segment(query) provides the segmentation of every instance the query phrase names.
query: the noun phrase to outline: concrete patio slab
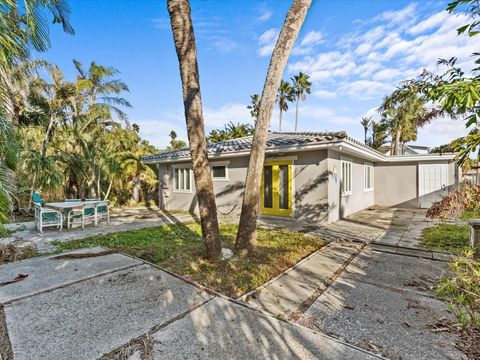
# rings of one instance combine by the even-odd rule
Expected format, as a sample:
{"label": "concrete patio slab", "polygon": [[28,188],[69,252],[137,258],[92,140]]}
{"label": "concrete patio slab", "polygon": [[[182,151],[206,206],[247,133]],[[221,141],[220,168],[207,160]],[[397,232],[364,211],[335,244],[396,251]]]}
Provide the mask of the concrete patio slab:
{"label": "concrete patio slab", "polygon": [[456,335],[449,332],[432,332],[429,327],[443,318],[452,319],[453,317],[445,303],[435,298],[430,288],[446,271],[447,264],[437,261],[370,251],[362,251],[340,276],[312,305],[304,314],[304,320],[310,322],[313,327],[360,347],[377,349],[384,356],[395,359],[465,359],[464,354],[457,350],[454,345],[457,340]]}
{"label": "concrete patio slab", "polygon": [[[142,264],[140,260],[135,259],[118,254],[109,254],[107,255],[92,257],[87,259],[56,259],[57,255],[46,257],[33,258],[11,263],[0,265],[0,282],[2,282],[14,279],[19,274],[26,274],[29,276],[21,281],[1,288],[0,295],[0,304],[5,304],[9,302],[70,284],[96,276]],[[67,254],[83,254],[87,253],[98,254],[108,250],[97,246],[96,248],[73,251]]]}
{"label": "concrete patio slab", "polygon": [[323,248],[290,270],[284,273],[257,291],[248,301],[249,305],[256,308],[264,310],[272,314],[282,316],[286,318],[296,311],[303,303],[317,291],[324,289],[332,277],[349,259],[360,251],[362,245],[342,242],[334,242]]}
{"label": "concrete patio slab", "polygon": [[94,359],[145,333],[153,326],[167,322],[188,312],[209,300],[211,296],[167,273],[148,265],[142,265],[100,276],[51,291],[13,302],[4,307],[5,318],[14,358],[18,360],[51,359]]}
{"label": "concrete patio slab", "polygon": [[222,299],[214,299],[190,313],[181,319],[153,334],[152,338],[153,346],[151,358],[156,360],[171,359],[307,359],[373,359],[378,358],[370,354],[359,350],[324,335],[290,323],[286,323],[274,318]]}

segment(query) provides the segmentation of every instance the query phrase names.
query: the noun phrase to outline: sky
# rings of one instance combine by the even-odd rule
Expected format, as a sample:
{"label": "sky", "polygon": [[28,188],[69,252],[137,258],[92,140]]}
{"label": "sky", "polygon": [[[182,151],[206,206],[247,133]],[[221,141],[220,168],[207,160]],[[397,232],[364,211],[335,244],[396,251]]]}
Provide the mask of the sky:
{"label": "sky", "polygon": [[[362,115],[380,119],[376,109],[400,81],[414,77],[424,69],[435,70],[437,59],[456,56],[464,69],[472,69],[471,53],[478,51],[477,39],[457,35],[455,29],[467,22],[464,16],[448,15],[444,10],[448,1],[358,0],[314,0],[286,68],[283,78],[287,80],[300,71],[310,74],[313,92],[300,104],[299,131],[330,131],[345,130],[352,137],[363,140]],[[140,125],[140,134],[160,149],[168,144],[170,131],[175,130],[180,138],[187,140],[179,71],[165,0],[69,0],[72,11],[71,21],[75,31],[74,36],[63,33],[58,26],[51,28],[52,49],[37,56],[59,65],[67,77],[74,80],[75,70],[71,60],[75,59],[87,66],[91,61],[116,68],[131,90],[124,95],[134,107],[127,110],[130,122]],[[247,0],[191,0],[193,23],[197,44],[202,98],[207,132],[230,122],[253,122],[247,108],[251,94],[261,93],[274,44],[291,2],[286,0],[259,1]],[[443,144],[467,132],[462,121],[441,117],[420,130],[417,144],[432,146]],[[292,103],[283,120],[283,131],[294,131],[295,107]],[[275,107],[271,122],[271,131],[278,130],[278,112]]]}

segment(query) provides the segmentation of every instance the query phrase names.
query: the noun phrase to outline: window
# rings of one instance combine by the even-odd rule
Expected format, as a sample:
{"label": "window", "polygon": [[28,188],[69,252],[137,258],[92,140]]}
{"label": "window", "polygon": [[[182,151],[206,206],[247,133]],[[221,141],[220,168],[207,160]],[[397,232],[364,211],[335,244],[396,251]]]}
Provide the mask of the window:
{"label": "window", "polygon": [[191,171],[189,167],[185,167],[183,168],[177,167],[179,168],[173,168],[174,176],[174,191],[185,192],[190,192],[191,190]]}
{"label": "window", "polygon": [[227,167],[224,165],[213,165],[212,168],[212,175],[213,179],[227,179]]}
{"label": "window", "polygon": [[341,164],[342,168],[341,173],[341,189],[342,195],[348,195],[352,193],[352,163],[347,161],[342,161]]}
{"label": "window", "polygon": [[374,167],[370,165],[365,165],[364,168],[364,187],[365,191],[370,191],[374,189]]}

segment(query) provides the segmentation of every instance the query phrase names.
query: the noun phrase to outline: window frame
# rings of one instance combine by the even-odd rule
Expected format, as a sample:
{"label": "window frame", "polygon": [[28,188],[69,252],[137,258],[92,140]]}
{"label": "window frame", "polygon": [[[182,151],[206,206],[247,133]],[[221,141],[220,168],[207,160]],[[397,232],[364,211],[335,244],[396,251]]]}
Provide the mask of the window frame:
{"label": "window frame", "polygon": [[[172,180],[173,184],[172,188],[174,193],[193,193],[192,170],[190,165],[174,165],[176,166],[172,166]],[[175,177],[176,170],[183,170],[185,174],[188,169],[189,187],[189,189],[185,189],[185,176],[186,175],[183,175],[184,179],[184,188],[182,189],[177,189],[176,176]]]}
{"label": "window frame", "polygon": [[[367,192],[374,191],[374,166],[370,164],[364,164],[364,191]],[[367,175],[370,171],[370,187],[367,187]]]}
{"label": "window frame", "polygon": [[[211,167],[212,180],[215,181],[228,181],[229,179],[228,164],[222,163],[217,163],[219,164],[213,163],[209,166]],[[215,177],[213,173],[213,168],[216,167],[224,167],[225,169],[225,177]]]}
{"label": "window frame", "polygon": [[[341,195],[344,196],[352,195],[353,193],[353,162],[348,160],[341,160],[341,172],[340,170],[341,180],[340,187]],[[345,178],[344,169],[349,169],[348,173],[349,177],[347,184],[348,186],[349,184],[348,189],[345,185]],[[346,165],[346,167],[343,166]]]}

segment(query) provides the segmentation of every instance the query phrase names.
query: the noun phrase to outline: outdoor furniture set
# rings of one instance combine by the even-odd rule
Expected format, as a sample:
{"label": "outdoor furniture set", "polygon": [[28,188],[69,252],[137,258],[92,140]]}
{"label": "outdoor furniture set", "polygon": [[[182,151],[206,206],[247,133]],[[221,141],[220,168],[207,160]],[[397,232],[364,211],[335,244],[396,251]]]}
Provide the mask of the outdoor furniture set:
{"label": "outdoor furniture set", "polygon": [[33,194],[33,201],[35,205],[35,227],[42,233],[44,227],[55,227],[62,231],[65,219],[67,228],[71,228],[75,225],[80,225],[83,229],[87,223],[92,223],[96,226],[104,218],[109,224],[110,220],[109,207],[108,201],[99,199],[67,199],[63,202],[58,202],[44,203],[39,194],[35,192]]}

